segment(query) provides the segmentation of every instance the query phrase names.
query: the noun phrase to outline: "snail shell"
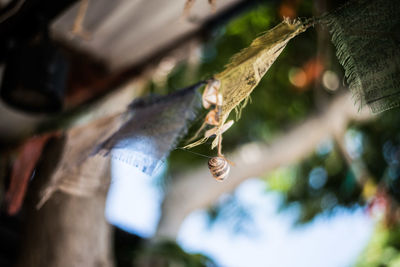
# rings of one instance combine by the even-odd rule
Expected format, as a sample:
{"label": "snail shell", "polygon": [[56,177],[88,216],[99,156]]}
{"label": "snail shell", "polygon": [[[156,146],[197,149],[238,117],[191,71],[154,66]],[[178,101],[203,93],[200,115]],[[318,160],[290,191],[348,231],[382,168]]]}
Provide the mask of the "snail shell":
{"label": "snail shell", "polygon": [[217,181],[222,181],[229,176],[230,167],[226,159],[225,159],[221,157],[214,157],[210,159],[208,163],[208,168],[209,168],[212,175]]}

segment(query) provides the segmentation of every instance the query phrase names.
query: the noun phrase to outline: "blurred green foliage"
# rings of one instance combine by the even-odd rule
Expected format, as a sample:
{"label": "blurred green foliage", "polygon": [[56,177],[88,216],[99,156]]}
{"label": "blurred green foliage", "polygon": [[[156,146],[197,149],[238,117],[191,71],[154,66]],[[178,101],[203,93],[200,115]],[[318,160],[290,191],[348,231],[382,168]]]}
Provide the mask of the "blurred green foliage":
{"label": "blurred green foliage", "polygon": [[357,267],[383,266],[388,267],[396,267],[400,266],[400,229],[399,225],[398,225],[392,229],[388,229],[387,227],[380,223],[376,228],[370,241],[367,247],[364,251],[359,257],[355,265]]}
{"label": "blurred green foliage", "polygon": [[363,147],[363,153],[362,157],[368,169],[377,183],[380,183],[387,188],[391,196],[395,198],[399,203],[400,199],[400,108],[396,108],[382,113],[376,121],[358,126],[359,130],[363,133],[364,138]]}
{"label": "blurred green foliage", "polygon": [[167,267],[171,266],[178,267],[212,267],[216,265],[210,258],[202,254],[196,253],[189,253],[183,250],[176,242],[167,240],[150,242],[146,239],[118,228],[114,228],[114,241],[113,246],[116,260],[115,264],[119,267],[141,267],[145,266],[158,267]]}
{"label": "blurred green foliage", "polygon": [[[313,155],[296,165],[281,169],[265,176],[270,189],[283,193],[284,199],[282,208],[289,207],[294,203],[299,204],[301,210],[298,222],[308,222],[321,212],[330,211],[338,205],[350,207],[366,204],[362,193],[362,189],[357,182],[354,166],[349,166],[333,141],[328,141],[318,147]],[[351,145],[357,145],[358,152],[352,154],[354,162],[359,162],[369,172],[369,178],[381,187],[388,191],[389,196],[400,202],[400,109],[394,109],[381,114],[377,119],[367,123],[353,124],[348,131],[346,137],[349,137],[348,149],[351,153]]]}
{"label": "blurred green foliage", "polygon": [[[325,211],[331,211],[338,205],[350,207],[355,204],[363,204],[362,198],[360,198],[361,190],[352,171],[348,168],[339,151],[332,142],[328,142],[324,144],[327,148],[320,147],[318,151],[302,162],[296,165],[281,169],[265,176],[267,182],[269,186],[269,190],[280,191],[283,195],[283,200],[281,204],[282,209],[289,207],[293,204],[297,204],[300,209],[299,216],[296,222],[303,223],[310,221],[317,215]],[[282,180],[277,183],[277,179]]]}
{"label": "blurred green foliage", "polygon": [[145,246],[140,249],[136,251],[133,266],[141,266],[164,267],[170,266],[179,267],[212,267],[216,265],[211,259],[201,254],[191,254],[184,251],[179,245],[172,241],[165,241],[160,243],[152,244],[149,246]]}

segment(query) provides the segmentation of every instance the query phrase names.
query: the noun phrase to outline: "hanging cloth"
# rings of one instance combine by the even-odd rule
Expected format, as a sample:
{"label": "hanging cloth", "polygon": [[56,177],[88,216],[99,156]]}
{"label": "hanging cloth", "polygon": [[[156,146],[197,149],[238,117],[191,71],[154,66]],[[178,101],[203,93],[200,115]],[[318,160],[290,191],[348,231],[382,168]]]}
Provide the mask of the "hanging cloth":
{"label": "hanging cloth", "polygon": [[163,160],[175,146],[179,139],[185,134],[189,124],[195,117],[195,111],[200,105],[200,98],[196,90],[205,83],[200,81],[199,83],[165,96],[149,97],[134,101],[128,108],[127,114],[132,116],[122,127],[109,138],[97,147],[93,154],[98,153],[103,155],[107,155],[127,163],[137,168],[145,174],[152,175],[162,164]]}
{"label": "hanging cloth", "polygon": [[398,1],[378,0],[359,0],[349,2],[337,10],[322,17],[321,22],[326,25],[332,35],[332,41],[336,47],[339,61],[345,69],[345,74],[349,87],[360,106],[361,107],[367,104],[374,113],[384,111],[400,105],[400,4]]}

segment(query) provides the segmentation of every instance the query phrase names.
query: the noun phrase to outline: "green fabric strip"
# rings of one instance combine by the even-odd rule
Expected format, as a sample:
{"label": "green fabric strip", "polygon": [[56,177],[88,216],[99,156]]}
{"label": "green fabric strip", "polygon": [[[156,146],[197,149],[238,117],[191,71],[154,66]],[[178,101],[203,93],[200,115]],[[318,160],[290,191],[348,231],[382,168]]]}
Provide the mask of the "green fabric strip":
{"label": "green fabric strip", "polygon": [[372,112],[376,113],[400,106],[400,5],[399,1],[377,0],[372,1],[364,0],[351,1],[336,11],[328,14],[321,18],[321,22],[327,26],[332,36],[332,41],[336,47],[339,61],[345,69],[345,74],[349,87],[361,108],[366,104],[371,108]]}

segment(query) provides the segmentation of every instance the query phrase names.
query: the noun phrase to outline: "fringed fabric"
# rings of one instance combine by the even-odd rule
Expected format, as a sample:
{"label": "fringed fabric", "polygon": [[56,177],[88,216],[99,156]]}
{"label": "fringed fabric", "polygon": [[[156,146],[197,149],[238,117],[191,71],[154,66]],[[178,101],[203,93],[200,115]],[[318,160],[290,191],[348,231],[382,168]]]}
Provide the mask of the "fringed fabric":
{"label": "fringed fabric", "polygon": [[320,21],[327,26],[332,36],[332,41],[336,47],[338,60],[345,69],[345,75],[350,88],[356,101],[362,107],[366,104],[371,108],[372,112],[376,113],[384,111],[400,105],[400,4],[398,1],[376,0],[357,0],[351,1],[339,9],[322,17]]}
{"label": "fringed fabric", "polygon": [[203,81],[196,84],[166,96],[152,97],[143,98],[133,102],[128,108],[128,112],[132,117],[116,132],[109,138],[97,147],[93,154],[99,153],[103,155],[111,155],[111,157],[127,163],[139,169],[144,173],[151,175],[161,166],[163,160],[175,146],[179,139],[185,134],[189,124],[195,117],[196,110],[200,105],[200,98],[196,90],[205,83]]}

